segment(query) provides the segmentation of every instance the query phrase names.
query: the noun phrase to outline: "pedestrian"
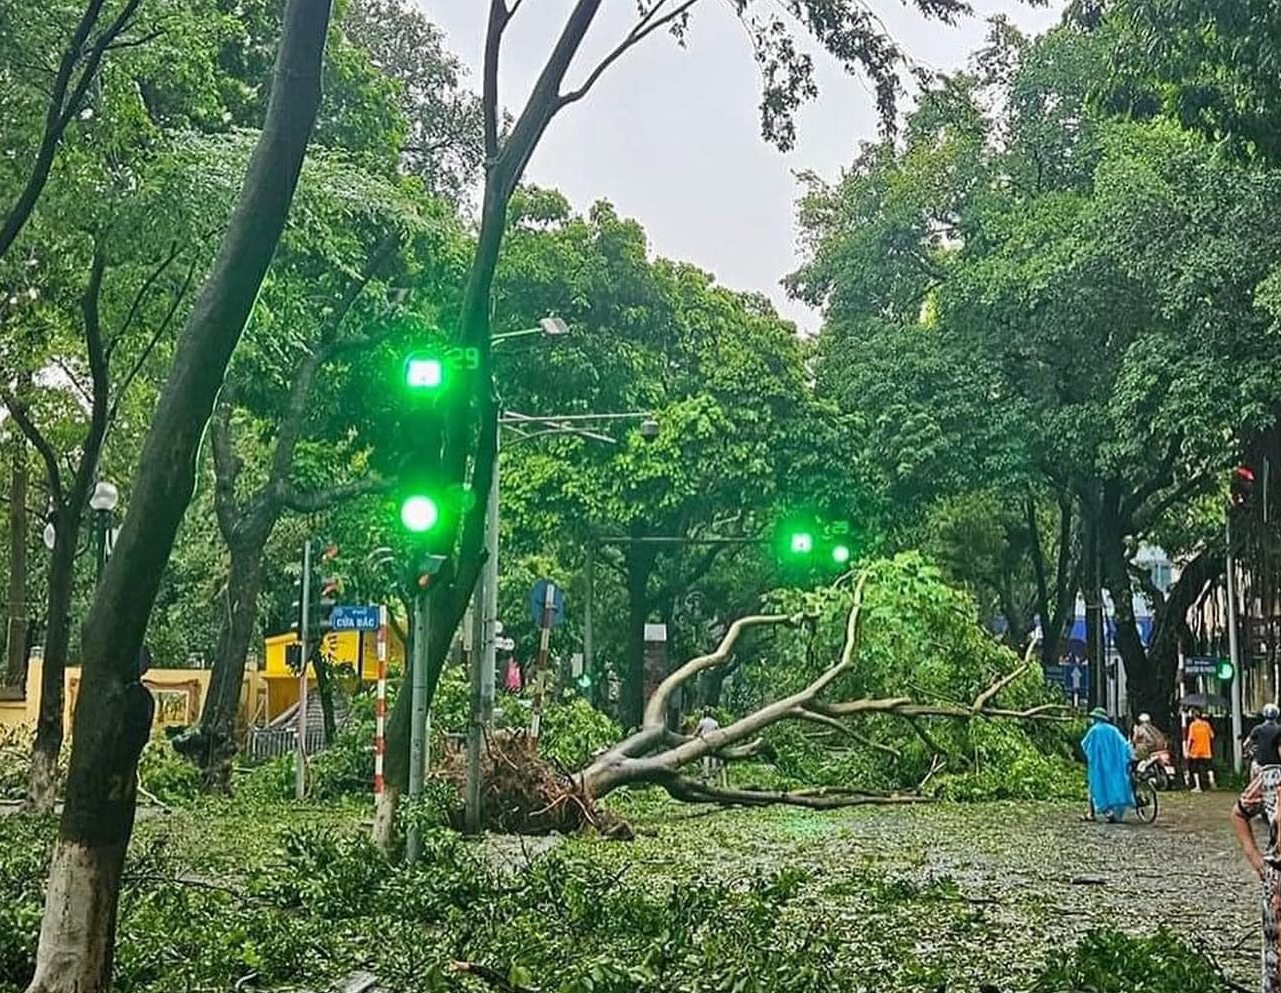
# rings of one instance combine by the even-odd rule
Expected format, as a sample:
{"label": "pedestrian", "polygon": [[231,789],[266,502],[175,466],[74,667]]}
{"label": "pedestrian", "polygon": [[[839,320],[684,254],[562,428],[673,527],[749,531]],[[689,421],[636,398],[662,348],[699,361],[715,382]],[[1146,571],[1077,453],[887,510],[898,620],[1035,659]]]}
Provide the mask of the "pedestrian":
{"label": "pedestrian", "polygon": [[1261,723],[1252,729],[1245,739],[1245,752],[1252,760],[1252,776],[1257,774],[1262,767],[1281,764],[1281,709],[1270,702],[1260,710]]}
{"label": "pedestrian", "polygon": [[[716,756],[710,752],[702,758],[702,766],[703,778],[705,782],[715,782],[719,785],[723,786],[727,785],[727,776],[723,762]],[[705,738],[711,733],[719,730],[719,723],[713,715],[710,707],[704,707],[702,715],[696,726],[695,736],[699,738]]]}
{"label": "pedestrian", "polygon": [[508,658],[505,679],[505,689],[510,693],[519,694],[523,687],[523,682],[521,670],[514,656]]}
{"label": "pedestrian", "polygon": [[1202,783],[1204,778],[1212,791],[1216,786],[1215,776],[1213,768],[1213,751],[1214,731],[1212,726],[1199,709],[1194,709],[1192,720],[1188,727],[1185,743],[1185,755],[1194,784],[1192,792],[1199,793],[1203,791]]}
{"label": "pedestrian", "polygon": [[1082,740],[1081,746],[1086,758],[1089,793],[1089,811],[1085,820],[1094,821],[1100,812],[1110,823],[1122,820],[1126,809],[1134,807],[1130,768],[1133,757],[1133,750],[1123,734],[1108,721],[1107,713],[1099,706],[1090,712],[1091,726]]}
{"label": "pedestrian", "polygon": [[[1239,843],[1250,865],[1260,879],[1262,886],[1262,993],[1281,993],[1281,852],[1278,848],[1278,793],[1281,788],[1281,765],[1264,766],[1239,797],[1233,811],[1233,827]],[[1268,825],[1268,845],[1261,853],[1250,822],[1261,815]]]}

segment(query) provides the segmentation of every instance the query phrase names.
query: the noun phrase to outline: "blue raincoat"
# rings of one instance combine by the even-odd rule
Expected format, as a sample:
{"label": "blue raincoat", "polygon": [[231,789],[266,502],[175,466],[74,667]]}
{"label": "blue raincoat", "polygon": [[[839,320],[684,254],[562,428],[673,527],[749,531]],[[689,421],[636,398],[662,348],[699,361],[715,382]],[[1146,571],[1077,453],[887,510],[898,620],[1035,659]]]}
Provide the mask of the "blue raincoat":
{"label": "blue raincoat", "polygon": [[1126,809],[1135,807],[1129,770],[1132,753],[1131,745],[1116,727],[1106,721],[1096,721],[1084,737],[1081,745],[1087,760],[1088,785],[1091,801],[1097,814],[1122,818]]}

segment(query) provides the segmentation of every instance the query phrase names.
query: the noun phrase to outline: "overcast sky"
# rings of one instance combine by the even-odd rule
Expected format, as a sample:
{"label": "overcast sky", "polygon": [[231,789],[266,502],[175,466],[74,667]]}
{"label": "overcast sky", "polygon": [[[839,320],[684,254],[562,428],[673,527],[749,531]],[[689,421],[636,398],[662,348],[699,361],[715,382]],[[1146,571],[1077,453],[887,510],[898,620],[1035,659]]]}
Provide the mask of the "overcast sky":
{"label": "overcast sky", "polygon": [[[711,2],[697,8],[687,48],[682,50],[667,35],[655,35],[615,65],[586,100],[569,108],[548,128],[525,179],[562,190],[580,210],[602,197],[642,223],[657,254],[698,263],[729,287],[762,291],[803,328],[817,329],[818,315],[786,297],[778,282],[797,265],[795,207],[799,186],[794,173],[809,170],[831,180],[851,161],[858,142],[876,136],[876,115],[869,85],[843,73],[834,60],[819,55],[821,96],[800,113],[796,150],[782,155],[759,137],[759,76],[743,29],[724,4]],[[918,62],[938,70],[960,67],[984,38],[986,17],[1003,12],[1028,32],[1040,32],[1057,21],[1063,3],[1053,0],[1050,7],[1032,7],[1009,0],[973,0],[977,15],[954,29],[926,21],[895,0],[869,0],[892,33]],[[517,110],[573,0],[527,0],[510,29],[500,76],[504,104]],[[473,69],[471,84],[478,87],[486,0],[414,0],[446,33],[450,47]],[[636,0],[606,0],[571,81],[623,35],[635,18]]]}

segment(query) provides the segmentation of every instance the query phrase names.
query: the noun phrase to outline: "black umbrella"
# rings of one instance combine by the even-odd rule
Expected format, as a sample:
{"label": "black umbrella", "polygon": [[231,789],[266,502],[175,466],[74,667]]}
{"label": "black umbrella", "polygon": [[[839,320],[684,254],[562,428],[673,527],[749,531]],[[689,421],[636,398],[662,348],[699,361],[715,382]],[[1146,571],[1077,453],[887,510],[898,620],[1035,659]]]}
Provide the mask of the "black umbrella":
{"label": "black umbrella", "polygon": [[1186,708],[1207,709],[1225,709],[1229,708],[1229,702],[1221,696],[1197,693],[1185,695],[1180,701],[1181,706]]}

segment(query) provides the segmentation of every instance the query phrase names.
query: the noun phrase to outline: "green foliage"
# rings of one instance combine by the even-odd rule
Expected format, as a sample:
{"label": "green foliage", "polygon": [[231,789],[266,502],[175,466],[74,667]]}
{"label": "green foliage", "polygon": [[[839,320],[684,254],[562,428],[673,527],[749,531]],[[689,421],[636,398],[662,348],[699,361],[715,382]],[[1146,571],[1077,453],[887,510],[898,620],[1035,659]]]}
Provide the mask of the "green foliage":
{"label": "green foliage", "polygon": [[166,738],[153,739],[144,748],[139,760],[138,771],[140,789],[144,790],[161,803],[170,805],[179,804],[195,799],[202,791],[201,773],[190,761],[178,755]]}
{"label": "green foliage", "polygon": [[25,988],[33,972],[34,957],[43,904],[43,893],[49,857],[56,828],[55,817],[6,816],[0,826],[0,897],[0,988]]}
{"label": "green foliage", "polygon": [[1034,993],[1057,993],[1065,989],[1094,991],[1098,993],[1163,993],[1175,989],[1189,993],[1220,993],[1225,987],[1222,977],[1213,965],[1176,935],[1162,928],[1149,937],[1136,938],[1111,929],[1093,931],[1072,948],[1051,952],[1047,965],[1033,986]]}
{"label": "green foliage", "polygon": [[[789,786],[826,786],[882,792],[912,789],[928,778],[930,791],[949,800],[1036,799],[1079,796],[1083,789],[1081,771],[1072,761],[1073,728],[997,719],[921,718],[915,728],[902,718],[875,716],[851,722],[854,738],[799,722],[783,722],[766,731],[779,773]],[[824,694],[829,701],[907,696],[919,702],[970,702],[1005,674],[1017,669],[1022,661],[981,626],[973,598],[943,582],[940,571],[914,552],[869,562],[860,641],[855,669]],[[744,667],[736,677],[735,702],[742,709],[796,691],[817,677],[839,654],[852,598],[848,588],[817,593],[784,591],[774,595],[778,608],[811,612],[817,617],[808,638],[771,644],[765,665]],[[1000,692],[996,705],[1016,710],[1058,701],[1056,693],[1045,684],[1038,665],[1034,665]],[[935,746],[944,754],[946,768],[932,770]],[[919,730],[931,739],[928,748]]]}
{"label": "green foliage", "polygon": [[594,707],[586,700],[574,694],[564,701],[550,705],[545,711],[540,739],[540,751],[549,762],[563,770],[572,771],[584,767],[594,754],[621,740],[622,730],[618,723]]}

